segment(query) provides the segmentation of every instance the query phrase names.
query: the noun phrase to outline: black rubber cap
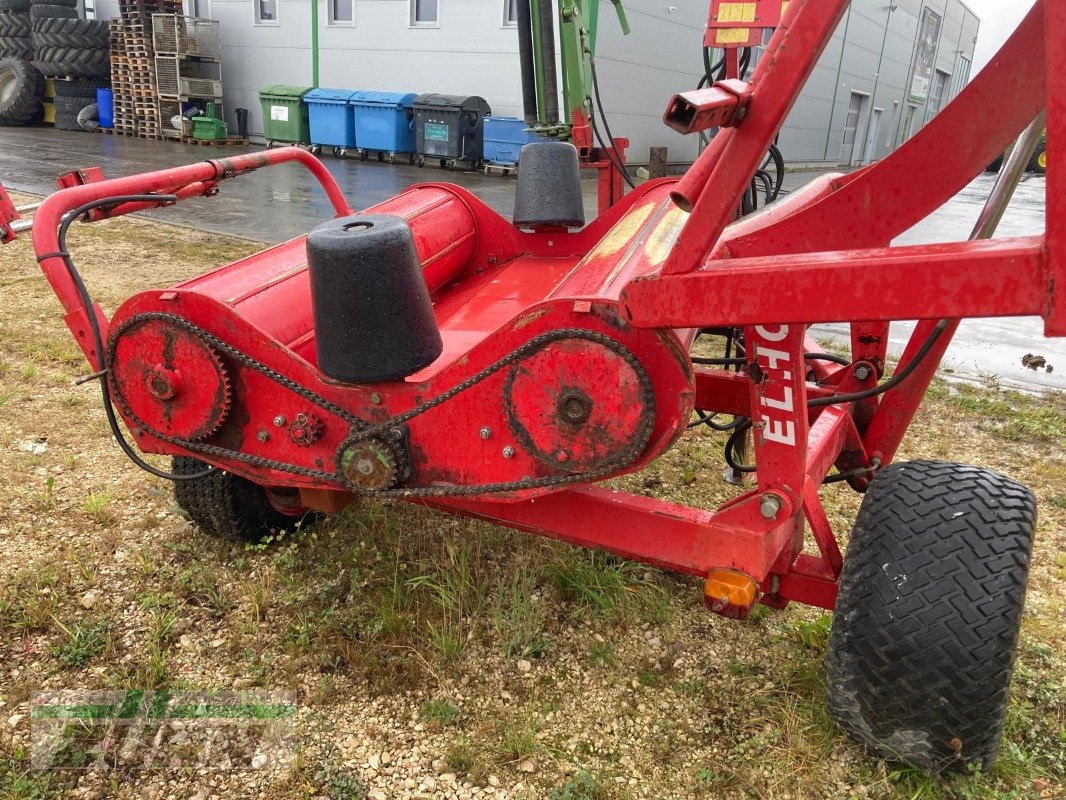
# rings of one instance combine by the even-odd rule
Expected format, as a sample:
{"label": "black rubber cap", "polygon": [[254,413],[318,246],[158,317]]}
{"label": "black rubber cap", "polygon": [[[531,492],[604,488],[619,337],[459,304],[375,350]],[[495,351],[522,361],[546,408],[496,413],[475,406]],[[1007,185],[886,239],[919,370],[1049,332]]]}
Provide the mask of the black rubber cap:
{"label": "black rubber cap", "polygon": [[527,144],[520,150],[517,188],[513,220],[516,226],[524,228],[547,227],[582,227],[585,222],[581,190],[578,150],[569,142],[541,141]]}
{"label": "black rubber cap", "polygon": [[433,362],[442,353],[443,345],[410,227],[402,218],[390,215],[354,215],[323,223],[306,237],[318,366],[322,372],[337,380],[352,383],[366,383],[403,379]]}

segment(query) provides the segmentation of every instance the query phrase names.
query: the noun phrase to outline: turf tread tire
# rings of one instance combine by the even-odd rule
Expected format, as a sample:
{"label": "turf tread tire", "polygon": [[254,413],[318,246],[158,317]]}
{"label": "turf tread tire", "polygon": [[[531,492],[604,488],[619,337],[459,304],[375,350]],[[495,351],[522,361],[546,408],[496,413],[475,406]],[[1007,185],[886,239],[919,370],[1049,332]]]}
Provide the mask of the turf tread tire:
{"label": "turf tread tire", "polygon": [[110,84],[109,79],[91,79],[58,80],[54,81],[55,97],[79,98],[91,100],[96,100],[97,88],[107,88]]}
{"label": "turf tread tire", "polygon": [[109,29],[107,21],[55,18],[44,18],[32,21],[32,39],[35,47],[69,47],[93,49],[109,49]]}
{"label": "turf tread tire", "polygon": [[996,472],[946,462],[917,461],[891,465],[874,476],[859,511],[842,571],[829,649],[827,695],[830,716],[854,738],[882,757],[904,761],[933,773],[991,765],[1001,738],[1024,601],[1036,515],[1035,498],[1026,487]]}
{"label": "turf tread tire", "polygon": [[59,18],[76,19],[80,18],[76,8],[69,7],[65,5],[53,4],[34,4],[29,9],[29,14],[32,21],[47,18]]}
{"label": "turf tread tire", "polygon": [[[175,500],[194,523],[209,535],[237,542],[258,543],[271,534],[295,528],[301,517],[285,514],[274,508],[269,501],[264,488],[234,474],[219,470],[201,478],[174,482]],[[203,471],[207,465],[195,458],[176,456],[172,460],[172,471],[179,475],[190,475]],[[318,514],[308,513],[303,516],[304,524],[317,520]]]}
{"label": "turf tread tire", "polygon": [[0,58],[18,58],[30,61],[33,57],[34,51],[30,37],[12,37],[0,35]]}
{"label": "turf tread tire", "polygon": [[0,37],[26,38],[30,36],[31,28],[31,21],[28,13],[16,11],[0,11]]}
{"label": "turf tread tire", "polygon": [[40,113],[44,90],[44,76],[26,60],[15,58],[2,58],[0,62],[0,72],[14,71],[17,88],[6,101],[0,102],[0,125],[25,125]]}

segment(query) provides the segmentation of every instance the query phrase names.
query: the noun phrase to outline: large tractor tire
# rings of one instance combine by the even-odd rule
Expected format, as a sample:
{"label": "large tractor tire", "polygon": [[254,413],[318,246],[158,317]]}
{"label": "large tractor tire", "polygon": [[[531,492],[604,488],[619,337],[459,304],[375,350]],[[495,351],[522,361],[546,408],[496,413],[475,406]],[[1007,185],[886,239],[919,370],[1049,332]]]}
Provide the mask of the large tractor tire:
{"label": "large tractor tire", "polygon": [[[236,542],[257,543],[270,535],[308,525],[318,520],[321,516],[298,504],[296,495],[285,490],[269,490],[236,475],[219,470],[201,478],[174,482],[175,500],[193,522],[209,535]],[[193,458],[176,456],[172,461],[173,473],[180,475],[192,475],[207,469],[205,463]]]}
{"label": "large tractor tire", "polygon": [[0,0],[0,11],[17,11],[24,12],[28,10],[30,6],[29,0]]}
{"label": "large tractor tire", "polygon": [[1046,144],[1042,144],[1037,147],[1027,167],[1028,171],[1040,175],[1046,174],[1047,164]]}
{"label": "large tractor tire", "polygon": [[0,11],[0,37],[15,38],[26,38],[30,37],[31,25],[30,17],[26,12],[14,11]]}
{"label": "large tractor tire", "polygon": [[76,9],[65,5],[51,4],[35,4],[30,7],[29,11],[31,22],[39,19],[52,18],[78,19],[79,15]]}
{"label": "large tractor tire", "polygon": [[882,757],[903,761],[933,773],[977,766],[985,769],[994,759],[1002,732],[1023,607],[1036,514],[1035,500],[1029,489],[995,472],[946,462],[918,461],[891,465],[874,476],[860,509],[842,570],[830,644],[827,693],[830,716],[856,740]]}
{"label": "large tractor tire", "polygon": [[25,125],[31,121],[40,113],[42,100],[44,93],[44,79],[41,73],[28,62],[17,58],[0,58],[0,125]]}
{"label": "large tractor tire", "polygon": [[30,37],[10,37],[0,35],[0,58],[17,58],[25,60],[29,60],[33,58],[33,47]]}
{"label": "large tractor tire", "polygon": [[101,48],[37,47],[35,51],[35,62],[38,68],[43,74],[51,77],[66,76],[89,78],[106,78],[110,73],[110,65],[109,50]]}
{"label": "large tractor tire", "polygon": [[109,29],[107,21],[87,20],[68,18],[47,17],[33,20],[32,27],[32,40],[35,48],[50,47],[96,49],[109,49]]}

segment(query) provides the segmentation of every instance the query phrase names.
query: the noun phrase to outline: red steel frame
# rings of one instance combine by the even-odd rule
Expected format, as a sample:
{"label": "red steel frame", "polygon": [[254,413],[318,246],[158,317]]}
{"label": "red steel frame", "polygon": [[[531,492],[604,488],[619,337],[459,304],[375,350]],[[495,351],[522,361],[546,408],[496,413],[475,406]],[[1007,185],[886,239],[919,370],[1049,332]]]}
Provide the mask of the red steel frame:
{"label": "red steel frame", "polygon": [[[920,322],[899,364],[908,365],[939,319],[1039,314],[1049,336],[1066,336],[1066,302],[1053,290],[1066,284],[1066,260],[1057,210],[1066,200],[1058,155],[1066,130],[1066,4],[1040,0],[989,66],[921,131],[885,160],[849,174],[823,177],[761,213],[733,224],[737,202],[847,6],[847,0],[793,0],[743,93],[746,114],[721,130],[682,180],[646,183],[579,234],[548,230],[519,234],[457,189],[443,200],[466,208],[478,225],[470,263],[557,263],[562,274],[538,308],[543,329],[572,324],[592,307],[614,308],[627,322],[633,341],[669,353],[684,353],[699,327],[744,326],[749,363],[744,373],[694,367],[684,358],[650,372],[660,397],[676,397],[672,420],[660,425],[648,452],[631,467],[640,468],[678,437],[692,407],[753,418],[756,476],[753,488],[714,512],[589,485],[530,495],[456,497],[420,501],[452,513],[469,515],[707,578],[726,570],[750,577],[771,605],[796,600],[831,609],[842,559],[817,490],[830,470],[874,469],[892,459],[955,329],[950,324],[909,378],[876,399],[808,408],[808,399],[869,388],[884,370],[889,320],[919,318]],[[1047,235],[1035,237],[891,248],[890,241],[957,193],[1047,107]],[[301,150],[283,149],[69,188],[48,198],[37,213],[32,237],[42,268],[67,312],[67,323],[95,369],[101,362],[89,341],[87,314],[59,256],[56,230],[63,214],[89,200],[129,193],[174,193],[183,198],[216,193],[222,179],[293,159],[313,171],[340,216],[352,211],[324,166]],[[285,345],[249,329],[235,342],[291,376],[373,420],[369,388],[326,386],[312,365],[290,358]],[[482,358],[508,353],[538,330],[528,314],[515,324],[513,308],[492,317],[494,295],[486,294],[480,309],[495,327],[469,353],[469,367],[451,366],[417,386],[440,389],[470,373]],[[845,320],[852,325],[853,357],[851,366],[804,361],[809,324]],[[662,233],[651,222],[630,235],[625,254],[597,255],[619,226],[638,215],[678,224],[661,261],[630,254]],[[299,485],[306,503],[327,509],[344,504],[344,493],[306,482]],[[738,94],[736,85],[685,96],[696,107]],[[221,459],[206,459],[251,478],[285,485],[285,475],[259,474]],[[182,293],[146,293],[115,318]],[[263,270],[293,250],[290,243],[256,257]],[[224,309],[194,298],[186,302],[190,313],[222,313]],[[381,388],[402,408],[412,383]],[[456,290],[438,287],[437,307],[460,301]],[[184,452],[155,442],[137,442],[149,452]],[[818,554],[803,553],[805,527],[817,542]],[[145,207],[129,204],[109,210],[113,216]],[[415,190],[394,201],[413,204],[420,195]],[[861,492],[867,480],[858,472],[851,484]],[[672,209],[667,192],[689,216]],[[107,318],[98,307],[95,312],[106,332]]]}

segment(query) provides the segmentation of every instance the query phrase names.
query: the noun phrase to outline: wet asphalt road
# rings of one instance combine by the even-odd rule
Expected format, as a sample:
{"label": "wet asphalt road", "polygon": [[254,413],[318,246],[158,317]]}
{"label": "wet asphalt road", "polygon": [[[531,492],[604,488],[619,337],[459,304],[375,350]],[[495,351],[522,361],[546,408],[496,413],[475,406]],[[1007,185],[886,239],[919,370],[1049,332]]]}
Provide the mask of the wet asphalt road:
{"label": "wet asphalt road", "polygon": [[[944,368],[955,371],[950,376],[978,382],[996,381],[1002,385],[1031,391],[1049,389],[1066,390],[1066,338],[1048,339],[1043,337],[1043,321],[1038,318],[1005,317],[962,321],[944,360]],[[968,237],[995,179],[994,175],[984,173],[935,213],[894,241],[897,245],[959,241]],[[1027,174],[1016,192],[995,234],[995,238],[1041,234],[1045,227],[1045,179]],[[895,354],[901,353],[914,326],[909,321],[892,324],[890,335],[890,351]],[[1022,357],[1027,354],[1043,355],[1056,370],[1051,374],[1032,371],[1023,366]],[[828,325],[813,328],[817,335],[828,333],[846,338],[846,325]]]}
{"label": "wet asphalt road", "polygon": [[[9,188],[37,194],[53,191],[58,173],[99,164],[109,178],[256,150],[252,147],[203,147],[40,128],[0,128],[0,181]],[[302,234],[333,215],[323,191],[304,169],[294,165],[282,165],[224,182],[220,197],[187,201],[174,208],[148,214],[158,219],[266,242],[277,242]],[[994,376],[1001,384],[1031,390],[1050,388],[1066,390],[1066,339],[1044,339],[1042,321],[1033,317],[964,321],[951,346],[944,364],[959,377],[980,382]],[[446,181],[461,184],[507,217],[512,211],[515,180],[465,172],[445,172],[438,169],[324,158],[326,164],[355,208],[364,208],[392,196],[410,184],[423,181]],[[994,178],[983,174],[941,209],[898,239],[895,244],[913,244],[967,239]],[[997,237],[1038,234],[1044,230],[1044,179],[1027,175],[997,230]],[[1028,370],[1020,362],[1027,352],[1042,355],[1057,369],[1053,374]],[[890,350],[900,353],[913,324],[898,322],[892,326]],[[587,218],[595,215],[595,181],[583,181]],[[788,173],[785,189],[795,189],[818,173]],[[844,326],[831,325],[817,327],[816,334],[846,335]]]}

